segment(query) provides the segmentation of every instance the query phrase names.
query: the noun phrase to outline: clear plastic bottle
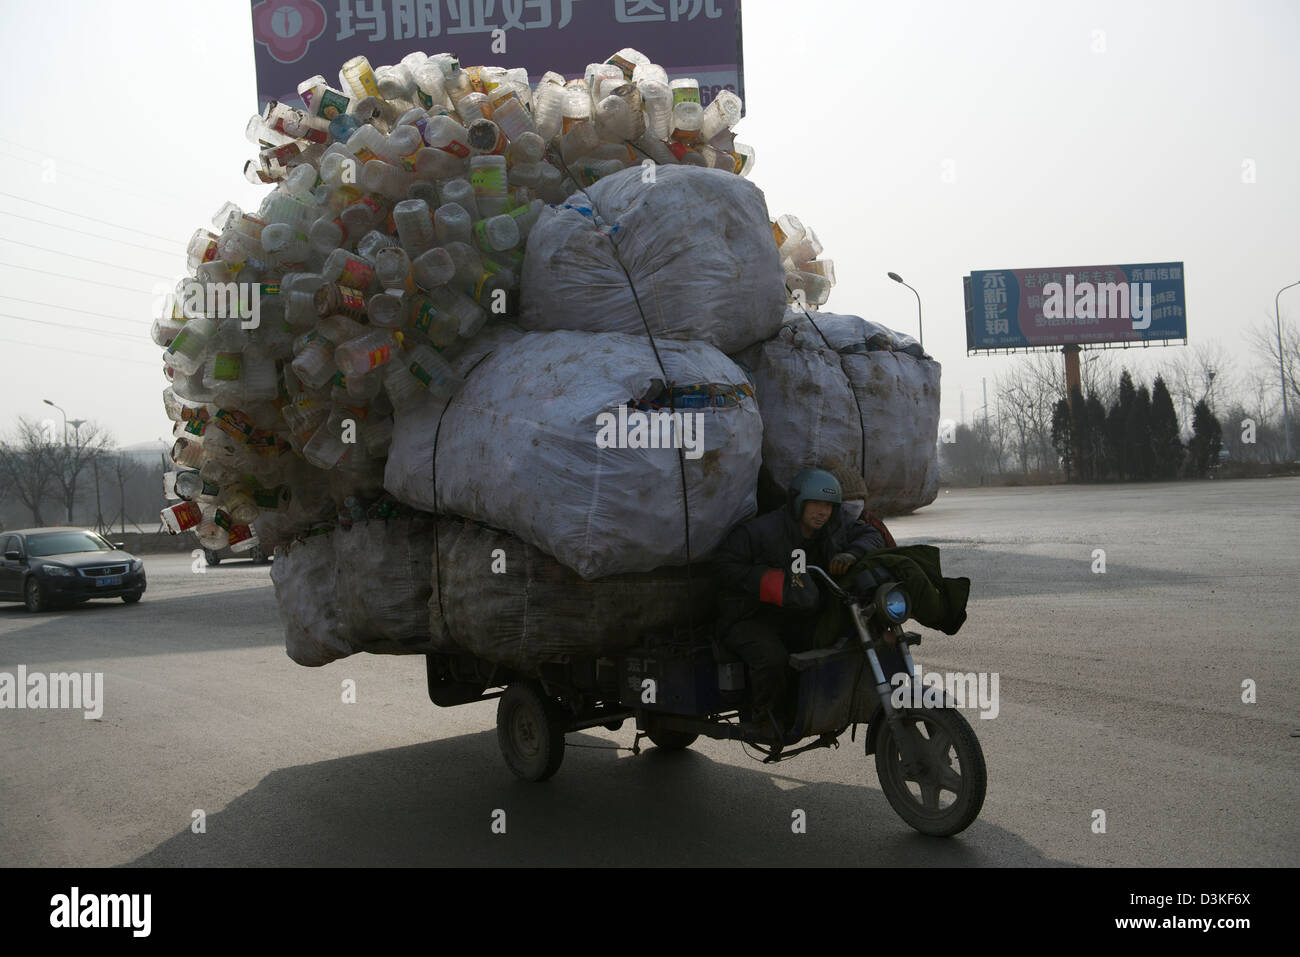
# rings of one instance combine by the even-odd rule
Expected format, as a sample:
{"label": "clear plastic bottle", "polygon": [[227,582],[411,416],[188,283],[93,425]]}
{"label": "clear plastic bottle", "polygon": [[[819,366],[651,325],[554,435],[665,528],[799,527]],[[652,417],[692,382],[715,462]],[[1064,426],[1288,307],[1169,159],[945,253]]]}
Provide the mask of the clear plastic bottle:
{"label": "clear plastic bottle", "polygon": [[704,111],[699,136],[705,141],[711,140],[721,132],[732,129],[741,119],[743,106],[741,98],[733,92],[723,88]]}
{"label": "clear plastic bottle", "polygon": [[646,55],[633,48],[624,48],[607,58],[605,63],[618,66],[627,80],[632,80],[638,67],[650,65],[651,61]]}
{"label": "clear plastic bottle", "polygon": [[242,374],[244,398],[248,401],[274,401],[278,394],[278,379],[275,360],[264,348],[256,344],[249,344],[244,347],[242,355]]}
{"label": "clear plastic bottle", "polygon": [[176,371],[184,375],[191,375],[200,369],[209,341],[216,332],[217,326],[215,321],[207,318],[195,318],[187,321],[182,329],[176,334],[166,353],[166,361]]}
{"label": "clear plastic bottle", "polygon": [[430,346],[422,344],[415,347],[408,356],[408,368],[417,381],[429,394],[441,398],[448,398],[456,392],[464,382],[463,378]]}
{"label": "clear plastic bottle", "polygon": [[436,240],[439,245],[445,245],[452,242],[460,242],[467,243],[472,241],[472,221],[470,215],[459,202],[448,202],[438,207],[434,214],[434,223]]}
{"label": "clear plastic bottle", "polygon": [[235,524],[228,511],[218,506],[203,510],[204,517],[194,530],[199,543],[202,547],[211,551],[218,551],[226,547],[230,540],[230,531]]}
{"label": "clear plastic bottle", "polygon": [[354,98],[361,99],[367,96],[381,97],[381,93],[373,71],[369,62],[365,56],[358,56],[350,59],[344,63],[341,72],[341,79]]}
{"label": "clear plastic bottle", "polygon": [[367,192],[381,196],[389,200],[399,201],[406,197],[409,185],[414,181],[413,174],[379,159],[375,159],[364,164],[361,173],[361,185]]}
{"label": "clear plastic bottle", "polygon": [[437,241],[432,215],[427,204],[422,200],[403,200],[394,206],[393,217],[403,247],[409,256],[418,256],[434,246]]}
{"label": "clear plastic bottle", "polygon": [[[435,247],[416,258],[411,264],[415,283],[421,288],[428,290],[444,285],[452,280],[455,273],[455,265],[449,253],[443,248]],[[453,204],[452,209],[460,209]]]}
{"label": "clear plastic bottle", "polygon": [[468,129],[469,142],[473,156],[488,154],[504,154],[508,147],[509,141],[499,126],[491,120],[481,119],[470,123]]}
{"label": "clear plastic bottle", "polygon": [[672,104],[674,108],[679,104],[685,102],[692,102],[698,105],[701,103],[698,80],[694,78],[681,78],[671,80],[669,84],[672,95]]}
{"label": "clear plastic bottle", "polygon": [[533,92],[533,115],[537,133],[548,144],[561,130],[567,98],[563,77],[557,73],[548,72],[541,78]]}
{"label": "clear plastic bottle", "polygon": [[399,240],[385,232],[376,229],[365,233],[357,243],[357,253],[373,262],[381,249],[400,245]]}
{"label": "clear plastic bottle", "polygon": [[[455,316],[458,324],[458,334],[464,338],[470,338],[479,331],[487,319],[487,314],[473,299],[461,292],[444,286],[429,290],[428,297],[439,310]],[[473,278],[476,283],[482,272],[480,267],[480,273]]]}
{"label": "clear plastic bottle", "polygon": [[414,290],[414,282],[411,259],[401,246],[384,248],[377,253],[375,263],[375,272],[384,289],[410,291]]}
{"label": "clear plastic bottle", "polygon": [[383,381],[384,391],[395,410],[400,413],[410,409],[422,402],[426,394],[422,385],[409,369],[410,357],[404,354],[399,361],[391,361],[384,368]]}
{"label": "clear plastic bottle", "polygon": [[347,451],[347,446],[342,440],[345,419],[355,422],[355,415],[337,407],[332,409],[326,421],[318,427],[304,446],[302,452],[304,458],[313,466],[323,469],[334,469]]}
{"label": "clear plastic bottle", "polygon": [[333,358],[333,344],[323,337],[316,337],[309,342],[297,354],[291,364],[293,371],[304,384],[313,389],[323,388],[334,376],[338,370]]}
{"label": "clear plastic bottle", "polygon": [[431,118],[424,126],[423,134],[426,144],[430,147],[441,150],[458,158],[463,159],[469,156],[471,151],[468,142],[468,133],[464,126],[451,116],[442,115]]}
{"label": "clear plastic bottle", "polygon": [[320,274],[324,282],[336,283],[345,287],[366,290],[370,288],[375,277],[375,263],[360,253],[339,248],[331,252],[325,260]]}
{"label": "clear plastic bottle", "polygon": [[492,92],[489,96],[492,112],[492,120],[499,126],[506,137],[511,141],[533,129],[532,121],[520,98],[512,86],[502,85]]}
{"label": "clear plastic bottle", "polygon": [[457,104],[456,108],[462,124],[467,128],[475,121],[481,119],[491,119],[491,104],[485,93],[471,92],[462,98]]}
{"label": "clear plastic bottle", "polygon": [[480,216],[476,200],[476,190],[468,178],[458,177],[447,181],[442,184],[440,190],[442,204],[454,203],[459,204],[466,212],[472,221],[477,220]]}
{"label": "clear plastic bottle", "polygon": [[670,136],[673,141],[688,146],[694,143],[698,139],[702,125],[704,112],[698,102],[685,100],[674,104],[671,121],[672,128]]}
{"label": "clear plastic bottle", "polygon": [[475,240],[480,249],[489,252],[497,252],[514,248],[520,241],[518,226],[514,218],[506,213],[481,220],[475,226]]}
{"label": "clear plastic bottle", "polygon": [[625,75],[621,67],[611,63],[589,64],[584,76],[588,89],[590,100],[593,105],[597,103],[612,92],[616,87],[628,82],[629,77]]}
{"label": "clear plastic bottle", "polygon": [[331,88],[323,76],[318,75],[299,83],[298,92],[306,107],[309,114],[327,121],[331,121],[347,113],[351,102],[349,97],[341,91]]}
{"label": "clear plastic bottle", "polygon": [[472,246],[464,242],[449,242],[443,247],[451,258],[455,266],[455,273],[450,284],[462,290],[472,288],[483,271],[482,259],[477,250]]}
{"label": "clear plastic bottle", "polygon": [[315,292],[315,303],[318,316],[324,317],[339,314],[354,320],[361,320],[365,311],[365,297],[363,291],[339,285],[335,283],[325,283]]}
{"label": "clear plastic bottle", "polygon": [[271,223],[262,231],[261,242],[267,264],[273,268],[287,270],[301,270],[306,268],[306,262],[311,252],[307,234],[292,226],[281,223]]}
{"label": "clear plastic bottle", "polygon": [[406,295],[403,290],[388,290],[371,297],[367,304],[367,309],[371,325],[391,329],[401,329],[406,325],[409,312]]}
{"label": "clear plastic bottle", "polygon": [[427,110],[443,107],[450,108],[451,104],[447,96],[443,74],[437,63],[426,61],[413,69],[412,74],[416,84],[416,94],[419,105]]}
{"label": "clear plastic bottle", "polygon": [[427,338],[432,345],[439,349],[443,349],[455,343],[459,335],[459,321],[456,316],[437,308],[436,304],[426,295],[417,295],[412,299],[411,327]]}
{"label": "clear plastic bottle", "polygon": [[496,205],[495,201],[504,201],[507,194],[507,164],[504,156],[494,154],[476,156],[470,159],[470,180],[476,199],[476,205],[481,215],[488,217],[490,208]]}
{"label": "clear plastic bottle", "polygon": [[391,332],[384,330],[377,330],[340,345],[335,349],[334,358],[340,370],[349,379],[355,376],[359,377],[389,362],[397,350],[397,344]]}
{"label": "clear plastic bottle", "polygon": [[643,99],[648,133],[658,140],[667,140],[671,131],[672,103],[672,92],[667,83],[651,78],[642,81],[637,85]]}
{"label": "clear plastic bottle", "polygon": [[592,116],[592,104],[591,99],[586,89],[573,86],[567,87],[563,112],[561,132],[567,133],[576,126],[590,121]]}

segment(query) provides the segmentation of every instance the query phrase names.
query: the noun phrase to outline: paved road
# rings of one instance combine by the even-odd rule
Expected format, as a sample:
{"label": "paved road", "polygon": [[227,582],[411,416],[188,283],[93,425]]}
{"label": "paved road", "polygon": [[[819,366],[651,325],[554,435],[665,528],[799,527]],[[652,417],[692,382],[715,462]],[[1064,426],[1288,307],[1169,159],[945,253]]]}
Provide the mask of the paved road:
{"label": "paved road", "polygon": [[[0,670],[104,672],[106,701],[99,721],[68,711],[0,710],[0,863],[49,865],[528,864],[1171,865],[1300,865],[1300,760],[1296,581],[1300,579],[1300,478],[1260,481],[1077,488],[958,490],[891,526],[901,540],[941,544],[948,574],[974,578],[969,622],[956,638],[929,633],[917,656],[924,668],[999,673],[999,714],[991,720],[972,719],[988,757],[990,791],[981,816],[963,836],[947,841],[917,836],[889,808],[859,744],[800,757],[773,770],[750,760],[738,745],[703,741],[684,754],[627,754],[631,731],[575,734],[558,777],[541,786],[515,782],[498,755],[492,702],[441,711],[427,701],[421,658],[359,655],[316,670],[295,666],[283,654],[267,568],[229,562],[198,576],[180,555],[149,558],[150,591],[139,605],[104,602],[32,617],[16,605],[0,606]],[[344,678],[357,682],[356,704],[341,701]],[[806,812],[807,832],[791,833],[793,811]],[[1257,704],[1242,703],[1242,682],[1256,684]],[[496,809],[505,811],[506,834],[490,830]],[[205,834],[190,830],[195,809],[204,811]],[[1095,549],[1105,551],[1105,573],[1093,573]],[[1105,811],[1105,833],[1093,833],[1096,810]]]}

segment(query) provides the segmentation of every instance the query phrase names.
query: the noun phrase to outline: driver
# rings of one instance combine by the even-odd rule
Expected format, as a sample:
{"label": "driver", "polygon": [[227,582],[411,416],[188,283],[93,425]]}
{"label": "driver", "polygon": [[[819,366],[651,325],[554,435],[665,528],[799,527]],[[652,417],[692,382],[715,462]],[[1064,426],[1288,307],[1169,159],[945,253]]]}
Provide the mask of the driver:
{"label": "driver", "polygon": [[[797,475],[788,491],[786,506],[740,524],[732,530],[713,556],[723,588],[719,601],[719,632],[723,645],[742,658],[749,669],[755,721],[775,726],[779,740],[785,737],[775,709],[782,702],[787,686],[787,657],[791,651],[805,650],[820,604],[820,594],[811,572],[796,573],[793,568],[816,565],[834,574],[842,574],[866,553],[886,546],[881,533],[870,525],[841,515],[841,487],[835,476],[821,469],[806,469]],[[796,566],[796,549],[804,553],[803,565]]]}

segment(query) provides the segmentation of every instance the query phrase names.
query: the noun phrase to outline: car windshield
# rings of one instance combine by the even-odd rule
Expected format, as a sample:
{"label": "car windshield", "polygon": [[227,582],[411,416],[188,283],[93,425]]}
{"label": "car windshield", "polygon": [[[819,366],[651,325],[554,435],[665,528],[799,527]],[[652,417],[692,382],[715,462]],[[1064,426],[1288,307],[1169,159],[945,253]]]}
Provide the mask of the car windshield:
{"label": "car windshield", "polygon": [[67,531],[32,535],[27,536],[27,551],[30,556],[40,556],[106,550],[111,550],[112,546],[99,536],[87,531]]}

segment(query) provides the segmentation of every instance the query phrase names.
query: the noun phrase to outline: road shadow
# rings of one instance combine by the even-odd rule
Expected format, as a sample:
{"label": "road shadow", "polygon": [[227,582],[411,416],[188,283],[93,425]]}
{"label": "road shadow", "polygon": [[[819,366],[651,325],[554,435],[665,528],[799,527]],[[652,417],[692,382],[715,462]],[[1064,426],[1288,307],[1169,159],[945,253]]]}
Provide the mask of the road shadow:
{"label": "road shadow", "polygon": [[[695,751],[668,753],[650,747],[638,757],[618,757],[606,739],[571,733],[564,765],[554,778],[538,785],[519,781],[503,766],[492,731],[276,770],[223,809],[207,814],[205,834],[184,830],[126,866],[676,866],[1061,866],[1016,834],[979,820],[955,839],[920,836],[895,815],[877,784],[873,764],[862,756],[860,740],[835,756],[862,762],[862,786],[804,780],[798,760],[774,767],[735,768]],[[795,811],[806,814],[806,833],[792,832]],[[505,834],[491,831],[496,811],[504,812]]]}

